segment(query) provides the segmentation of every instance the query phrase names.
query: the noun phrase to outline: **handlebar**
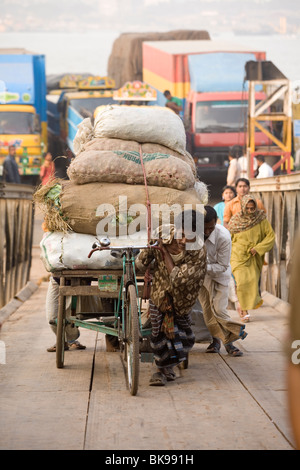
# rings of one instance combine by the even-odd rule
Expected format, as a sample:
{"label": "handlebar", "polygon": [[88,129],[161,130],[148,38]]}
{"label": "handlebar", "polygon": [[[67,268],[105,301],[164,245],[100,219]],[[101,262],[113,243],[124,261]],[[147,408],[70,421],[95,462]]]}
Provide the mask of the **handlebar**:
{"label": "handlebar", "polygon": [[95,242],[92,246],[93,249],[89,252],[88,258],[90,258],[95,251],[109,250],[114,251],[125,251],[131,249],[148,249],[152,248],[157,249],[162,251],[158,244],[157,240],[154,244],[150,245],[151,244],[145,245],[124,246],[117,247],[119,246],[110,246],[110,241],[108,246],[102,246],[100,242]]}

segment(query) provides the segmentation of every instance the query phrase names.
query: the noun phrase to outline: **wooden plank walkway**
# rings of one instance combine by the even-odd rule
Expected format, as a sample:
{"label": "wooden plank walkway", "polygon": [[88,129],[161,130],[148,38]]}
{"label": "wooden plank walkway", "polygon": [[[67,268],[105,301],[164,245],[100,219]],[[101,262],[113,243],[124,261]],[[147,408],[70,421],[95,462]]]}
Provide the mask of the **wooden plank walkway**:
{"label": "wooden plank walkway", "polygon": [[46,281],[30,296],[4,324],[0,332],[0,340],[6,344],[6,364],[0,364],[0,449],[95,450],[141,450],[145,449],[168,450],[232,449],[285,450],[293,449],[293,441],[287,414],[286,385],[286,363],[282,350],[287,321],[287,310],[280,305],[276,307],[276,298],[266,294],[264,305],[252,315],[253,321],[246,325],[248,336],[244,341],[238,342],[245,355],[239,358],[229,357],[222,346],[220,354],[205,354],[207,343],[196,344],[190,355],[190,365],[183,375],[165,387],[149,387],[148,383],[153,367],[150,363],[141,363],[140,385],[137,397],[132,397],[126,388],[124,370],[119,353],[106,353],[103,335],[87,330],[81,330],[80,341],[87,346],[87,350],[66,352],[64,369],[56,369],[55,354],[46,352],[46,348],[55,343],[55,337],[47,324],[45,316]]}

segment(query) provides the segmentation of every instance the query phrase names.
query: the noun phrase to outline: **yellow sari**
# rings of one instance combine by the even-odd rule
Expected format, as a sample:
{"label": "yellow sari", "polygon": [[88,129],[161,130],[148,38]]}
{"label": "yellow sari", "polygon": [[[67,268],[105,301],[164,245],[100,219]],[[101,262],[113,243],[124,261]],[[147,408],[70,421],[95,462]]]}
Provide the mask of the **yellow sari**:
{"label": "yellow sari", "polygon": [[[236,233],[232,233],[232,243],[231,264],[232,272],[236,281],[237,291],[237,296],[242,310],[248,310],[258,308],[263,302],[259,292],[259,288],[258,284],[262,269],[265,253],[271,250],[274,244],[275,239],[275,235],[271,225],[266,218],[259,223],[253,226],[247,230]],[[253,247],[257,252],[254,257],[250,251]]]}

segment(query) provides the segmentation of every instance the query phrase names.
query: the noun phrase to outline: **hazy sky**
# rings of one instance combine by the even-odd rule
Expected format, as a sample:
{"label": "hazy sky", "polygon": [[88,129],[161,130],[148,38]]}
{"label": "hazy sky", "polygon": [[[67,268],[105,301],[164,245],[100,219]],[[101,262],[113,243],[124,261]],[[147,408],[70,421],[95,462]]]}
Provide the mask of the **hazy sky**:
{"label": "hazy sky", "polygon": [[201,29],[229,31],[234,28],[257,29],[279,28],[280,17],[287,15],[290,26],[300,18],[300,11],[295,6],[296,0],[138,0],[1,0],[0,31],[48,31],[52,30],[61,31],[83,32],[87,30],[95,30],[100,28],[127,31],[149,30],[156,31],[175,29]]}
{"label": "hazy sky", "polygon": [[[0,29],[0,47],[22,47],[47,55],[47,73],[84,72],[99,74],[105,74],[108,59],[114,39],[124,32],[168,31],[182,29],[205,29],[213,39],[220,35],[233,35],[237,33],[232,39],[236,42],[266,51],[268,60],[272,60],[291,80],[300,79],[300,62],[297,57],[300,46],[300,8],[294,8],[299,3],[295,0],[1,0]],[[286,17],[286,35],[278,35],[281,17]],[[248,35],[252,28],[258,34]],[[54,34],[29,34],[38,32]]]}

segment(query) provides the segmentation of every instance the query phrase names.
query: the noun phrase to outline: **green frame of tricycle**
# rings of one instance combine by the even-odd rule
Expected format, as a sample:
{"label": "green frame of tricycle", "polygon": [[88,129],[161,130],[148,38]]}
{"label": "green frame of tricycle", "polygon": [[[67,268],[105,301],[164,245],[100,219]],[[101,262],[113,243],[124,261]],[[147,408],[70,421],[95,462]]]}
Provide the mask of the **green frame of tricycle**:
{"label": "green frame of tricycle", "polygon": [[[118,337],[120,346],[120,351],[123,356],[125,364],[128,389],[133,396],[137,394],[139,382],[139,363],[141,358],[142,362],[153,362],[153,354],[140,352],[140,343],[151,334],[151,328],[143,328],[141,318],[142,313],[140,292],[143,286],[139,285],[135,265],[134,247],[125,247],[122,253],[123,265],[123,270],[67,270],[55,273],[55,277],[59,278],[59,302],[57,322],[56,364],[59,369],[64,367],[65,327],[69,322],[75,326]],[[105,318],[105,312],[89,313],[76,312],[76,315],[66,316],[66,295],[76,299],[84,295],[96,295],[102,298],[114,299],[114,314]],[[112,287],[99,287],[99,279],[106,279],[114,281]],[[79,317],[85,316],[101,319],[96,321],[86,320]],[[91,281],[91,285],[80,285],[83,280]],[[97,281],[98,285],[92,285],[92,280]],[[90,252],[96,251],[104,248],[99,247]],[[68,279],[71,285],[65,285]]]}

